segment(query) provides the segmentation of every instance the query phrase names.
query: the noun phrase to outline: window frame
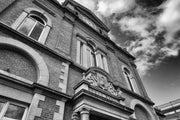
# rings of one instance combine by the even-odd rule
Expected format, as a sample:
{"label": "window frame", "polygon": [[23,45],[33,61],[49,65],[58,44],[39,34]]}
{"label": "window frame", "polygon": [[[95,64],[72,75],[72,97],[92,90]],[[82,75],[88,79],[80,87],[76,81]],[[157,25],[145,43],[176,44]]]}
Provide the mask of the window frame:
{"label": "window frame", "polygon": [[[39,41],[37,40],[41,39],[41,37],[43,34],[44,30],[46,26],[46,22],[42,19],[36,15],[31,14],[30,13],[18,27],[17,30],[18,31],[25,35],[24,33],[19,30],[23,27],[21,26],[27,25],[25,24],[26,20],[28,20],[29,19],[33,21],[33,23],[32,27],[28,33],[27,36],[32,38],[32,39]],[[32,33],[33,32],[35,28],[38,23],[43,26],[43,28],[38,38],[39,39],[34,39],[35,38],[31,37]],[[42,20],[44,23],[43,25],[40,21],[39,21],[32,17],[30,16],[35,16]]]}
{"label": "window frame", "polygon": [[96,57],[97,65],[96,66],[104,70],[109,73],[108,63],[107,60],[107,55],[98,49],[96,52]]}
{"label": "window frame", "polygon": [[[109,73],[109,70],[107,60],[107,55],[98,48],[97,50],[96,44],[93,41],[89,40],[87,40],[84,38],[80,36],[77,36],[76,39],[77,39],[76,44],[76,62],[86,68],[94,67],[98,67],[104,70]],[[91,55],[88,57],[87,58],[87,53],[88,49],[90,49]],[[91,65],[88,65],[88,59],[89,57],[90,59]],[[94,64],[91,62],[94,61]],[[101,62],[101,66],[100,64]]]}
{"label": "window frame", "polygon": [[[77,39],[76,44],[77,42],[76,49],[77,49],[76,52],[76,62],[81,65],[85,67],[86,68],[87,68],[91,67],[96,66],[95,55],[94,46],[93,46],[90,44],[86,42],[86,41],[79,37],[77,37]],[[88,59],[89,57],[90,65],[88,65],[88,64]],[[89,51],[89,55],[88,53],[87,51]],[[94,64],[93,62],[94,60]]]}
{"label": "window frame", "polygon": [[[10,26],[14,29],[18,31],[18,29],[30,15],[33,15],[41,19],[41,20],[46,22],[46,23],[42,31],[41,30],[41,34],[39,36],[38,40],[37,40],[33,38],[29,36],[31,35],[25,35],[43,44],[45,44],[47,38],[49,34],[50,30],[52,27],[52,22],[50,18],[46,15],[44,11],[36,9],[37,8],[26,8],[16,20],[16,21]],[[29,32],[31,33],[33,31]],[[32,31],[33,29],[31,28]],[[37,19],[36,21],[38,21]]]}
{"label": "window frame", "polygon": [[0,102],[4,103],[4,104],[0,112],[0,119],[3,120],[15,120],[17,119],[7,118],[9,117],[4,117],[4,116],[6,113],[10,104],[17,106],[23,107],[25,109],[21,120],[26,120],[27,115],[28,111],[28,107],[29,106],[25,105],[15,102],[3,99],[0,99]]}

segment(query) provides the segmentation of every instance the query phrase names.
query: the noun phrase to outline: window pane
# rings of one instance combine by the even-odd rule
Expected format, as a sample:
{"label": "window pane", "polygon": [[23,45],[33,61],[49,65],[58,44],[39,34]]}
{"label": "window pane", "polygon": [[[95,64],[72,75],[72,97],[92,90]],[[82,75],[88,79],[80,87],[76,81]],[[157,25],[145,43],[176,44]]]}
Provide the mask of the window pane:
{"label": "window pane", "polygon": [[25,109],[26,108],[22,107],[16,105],[10,104],[8,107],[8,108],[4,116],[5,117],[17,120],[21,120],[23,116]]}
{"label": "window pane", "polygon": [[91,51],[91,66],[95,66],[95,57],[93,53]]}
{"label": "window pane", "polygon": [[[83,43],[81,41],[80,50],[80,64],[83,65]],[[84,52],[85,52],[85,51],[84,50]]]}
{"label": "window pane", "polygon": [[38,21],[30,35],[30,37],[35,38],[33,39],[38,40],[41,34],[44,27],[45,26],[41,25]]}
{"label": "window pane", "polygon": [[91,65],[91,55],[90,57],[91,52],[88,46],[87,48],[87,54],[86,52],[87,56],[87,67],[90,67]]}
{"label": "window pane", "polygon": [[2,102],[0,102],[0,113],[3,108],[4,104],[3,102]]}
{"label": "window pane", "polygon": [[27,18],[22,24],[19,28],[18,31],[19,31],[24,34],[27,35],[28,35],[32,28],[35,23],[35,21],[31,20],[33,19]]}

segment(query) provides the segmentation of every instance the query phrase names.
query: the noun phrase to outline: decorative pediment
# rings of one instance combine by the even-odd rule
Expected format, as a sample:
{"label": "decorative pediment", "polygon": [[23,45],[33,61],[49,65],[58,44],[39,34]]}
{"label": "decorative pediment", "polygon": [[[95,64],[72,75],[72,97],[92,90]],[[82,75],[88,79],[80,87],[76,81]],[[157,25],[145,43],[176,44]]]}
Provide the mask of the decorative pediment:
{"label": "decorative pediment", "polygon": [[75,9],[81,13],[81,17],[82,15],[82,14],[86,16],[88,18],[83,18],[86,19],[91,19],[92,21],[91,25],[93,23],[94,23],[105,30],[107,32],[109,32],[109,28],[96,16],[93,12],[88,9],[84,7],[78,3],[72,0],[67,0],[64,2],[64,6],[68,5],[68,3],[69,3],[74,6]]}
{"label": "decorative pediment", "polygon": [[109,74],[104,71],[98,68],[94,67],[93,67],[89,69],[85,75],[84,73],[84,78],[82,78],[90,83],[90,85],[91,85],[99,88],[106,91],[115,96],[121,96],[120,93],[121,95],[121,90],[113,84],[112,80],[111,80],[110,76],[106,75]]}

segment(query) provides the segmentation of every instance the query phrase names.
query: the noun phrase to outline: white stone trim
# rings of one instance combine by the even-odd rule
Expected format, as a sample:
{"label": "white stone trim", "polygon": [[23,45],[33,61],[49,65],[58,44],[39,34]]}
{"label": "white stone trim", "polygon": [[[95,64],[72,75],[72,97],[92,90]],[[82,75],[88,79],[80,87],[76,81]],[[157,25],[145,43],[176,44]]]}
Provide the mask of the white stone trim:
{"label": "white stone trim", "polygon": [[38,41],[43,44],[45,44],[47,38],[50,31],[50,26],[45,26],[45,27],[40,36]]}
{"label": "white stone trim", "polygon": [[57,100],[56,101],[56,105],[59,106],[59,112],[57,114],[55,111],[54,115],[53,120],[63,120],[64,114],[64,112],[65,102]]}
{"label": "white stone trim", "polygon": [[42,108],[38,108],[39,101],[42,100],[40,101],[45,101],[45,96],[37,93],[34,94],[30,107],[29,106],[29,110],[27,116],[27,120],[34,120],[35,116],[40,117],[42,112]]}
{"label": "white stone trim", "polygon": [[62,69],[61,68],[61,73],[64,73],[58,78],[61,80],[63,80],[63,82],[60,81],[58,87],[60,87],[61,88],[63,93],[66,93],[67,87],[68,74],[69,68],[69,64],[65,63],[61,63],[63,64],[61,65],[65,67]]}
{"label": "white stone trim", "polygon": [[24,112],[22,116],[22,119],[20,120],[25,120],[27,114],[28,108],[26,105],[24,105],[11,101],[7,100],[9,101],[6,101],[2,107],[1,111],[0,112],[0,120],[12,120],[10,118],[5,116],[6,111],[7,113],[8,108],[11,103],[15,105],[20,106],[24,108],[25,108]]}
{"label": "white stone trim", "polygon": [[0,74],[13,78],[24,83],[26,83],[32,85],[34,83],[32,81],[25,79],[21,77],[15,75],[2,70],[0,70]]}
{"label": "white stone trim", "polygon": [[31,101],[33,97],[31,93],[23,92],[25,91],[20,90],[10,87],[0,84],[0,94],[1,96],[5,96],[5,97],[18,100],[22,102],[29,103],[31,103]]}
{"label": "white stone trim", "polygon": [[16,30],[18,27],[20,25],[24,22],[25,18],[30,14],[31,14],[32,11],[35,11],[41,13],[44,17],[45,19],[46,17],[47,22],[46,20],[46,24],[45,27],[44,27],[42,32],[38,40],[40,43],[44,44],[47,38],[50,31],[51,26],[52,28],[52,23],[51,19],[47,16],[43,10],[39,10],[35,8],[26,8],[16,20],[11,26],[12,28]]}
{"label": "white stone trim", "polygon": [[[144,103],[139,100],[135,99],[133,99],[130,103],[130,108],[134,110],[135,110],[135,106],[138,105],[139,105],[144,108],[149,115],[150,115],[151,119],[152,120],[159,120],[156,116],[155,118],[155,114],[154,116],[153,114],[150,110]],[[130,116],[135,119],[136,119],[135,112]]]}
{"label": "white stone trim", "polygon": [[3,45],[5,45],[16,48],[22,51],[26,54],[30,56],[34,61],[35,62],[38,74],[38,76],[37,83],[42,84],[40,85],[48,86],[49,80],[49,72],[47,67],[46,64],[43,59],[40,55],[40,54],[30,47],[25,44],[21,42],[10,38],[2,37],[1,36],[0,42],[0,46]]}
{"label": "white stone trim", "polygon": [[[123,113],[119,112],[119,110],[117,111],[115,111],[109,108],[104,107],[106,106],[101,106],[95,102],[93,103],[85,103],[88,101],[81,101],[81,102],[75,105],[73,111],[75,112],[79,112],[84,108],[89,109],[87,110],[98,112],[96,113],[101,113],[103,116],[103,114],[111,117],[114,118],[121,120],[129,120],[129,116]],[[94,104],[96,105],[91,105]]]}
{"label": "white stone trim", "polygon": [[11,25],[12,28],[16,30],[18,27],[24,20],[28,15],[29,14],[25,12],[21,12],[23,13],[17,18],[19,19],[15,19],[17,20]]}

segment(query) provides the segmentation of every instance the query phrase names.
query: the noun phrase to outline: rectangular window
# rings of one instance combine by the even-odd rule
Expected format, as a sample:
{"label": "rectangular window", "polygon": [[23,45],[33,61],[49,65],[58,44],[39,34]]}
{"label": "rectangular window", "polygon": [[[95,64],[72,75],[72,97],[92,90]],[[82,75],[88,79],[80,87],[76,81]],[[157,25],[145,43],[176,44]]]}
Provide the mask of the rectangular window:
{"label": "rectangular window", "polygon": [[19,104],[13,103],[8,101],[6,102],[1,102],[0,100],[0,120],[25,120],[26,115],[27,111],[27,107]]}

